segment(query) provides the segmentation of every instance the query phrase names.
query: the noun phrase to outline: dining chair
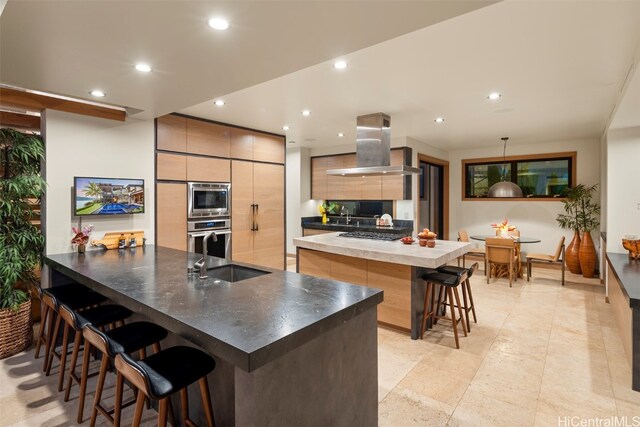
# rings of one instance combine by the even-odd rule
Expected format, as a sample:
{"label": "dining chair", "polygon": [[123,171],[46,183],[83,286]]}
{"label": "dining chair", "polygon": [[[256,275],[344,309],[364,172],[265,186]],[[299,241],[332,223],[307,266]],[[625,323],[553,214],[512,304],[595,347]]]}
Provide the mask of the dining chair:
{"label": "dining chair", "polygon": [[[465,263],[465,255],[474,255],[481,256],[484,260],[484,270],[486,276],[487,267],[485,253],[485,247],[473,247],[470,251],[462,255],[462,267],[466,268]],[[469,236],[468,232],[464,229],[460,229],[458,232],[458,241],[463,242],[470,242]],[[460,267],[460,258],[458,258],[458,267]]]}
{"label": "dining chair", "polygon": [[532,266],[533,263],[548,264],[561,264],[562,277],[561,282],[563,287],[565,284],[565,237],[563,236],[560,240],[556,249],[555,253],[553,255],[543,254],[526,254],[527,268],[527,281],[529,281],[531,276]]}
{"label": "dining chair", "polygon": [[506,266],[509,278],[509,286],[512,287],[512,280],[517,280],[516,267],[517,266],[515,241],[510,238],[487,238],[485,241],[486,253],[485,262],[488,268],[486,275],[488,284],[494,265],[496,268],[496,276],[497,274],[498,266]]}

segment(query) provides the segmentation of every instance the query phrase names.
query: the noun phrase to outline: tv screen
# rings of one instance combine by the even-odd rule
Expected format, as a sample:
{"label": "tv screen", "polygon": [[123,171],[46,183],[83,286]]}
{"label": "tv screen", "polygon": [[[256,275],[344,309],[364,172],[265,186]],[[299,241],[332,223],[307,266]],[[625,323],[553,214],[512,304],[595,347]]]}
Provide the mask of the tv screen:
{"label": "tv screen", "polygon": [[92,177],[74,177],[74,210],[76,216],[99,215],[112,215],[144,213],[144,179],[138,179],[102,178]]}

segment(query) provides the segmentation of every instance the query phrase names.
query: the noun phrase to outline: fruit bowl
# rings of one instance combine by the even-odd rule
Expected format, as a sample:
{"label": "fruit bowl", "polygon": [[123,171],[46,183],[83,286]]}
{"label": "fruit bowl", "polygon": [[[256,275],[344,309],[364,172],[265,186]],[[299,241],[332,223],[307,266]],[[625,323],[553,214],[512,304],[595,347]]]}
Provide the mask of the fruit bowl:
{"label": "fruit bowl", "polygon": [[411,244],[415,242],[415,241],[416,240],[409,236],[407,236],[400,239],[400,241],[404,244]]}

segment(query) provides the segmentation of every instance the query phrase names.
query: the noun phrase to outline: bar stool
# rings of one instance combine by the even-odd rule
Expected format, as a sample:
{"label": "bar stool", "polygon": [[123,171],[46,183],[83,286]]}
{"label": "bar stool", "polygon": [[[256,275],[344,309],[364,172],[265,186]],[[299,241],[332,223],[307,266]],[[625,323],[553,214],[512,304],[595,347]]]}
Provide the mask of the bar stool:
{"label": "bar stool", "polygon": [[[59,316],[65,323],[63,333],[63,339],[58,386],[58,391],[62,391],[65,371],[66,371],[66,357],[68,348],[69,332],[71,330],[75,331],[74,344],[71,361],[70,374],[75,376],[75,368],[80,347],[80,343],[82,336],[82,328],[87,324],[92,324],[97,327],[103,327],[119,323],[124,326],[124,319],[130,317],[133,313],[123,306],[111,304],[94,307],[85,310],[80,314],[65,304],[61,304],[59,308]],[[68,390],[65,394],[65,401],[68,401]]]}
{"label": "bar stool", "polygon": [[[90,425],[94,427],[98,412],[104,415],[111,423],[116,423],[111,414],[115,411],[109,411],[101,405],[101,398],[108,366],[110,361],[119,353],[128,353],[139,352],[141,358],[146,357],[146,347],[151,346],[155,354],[160,351],[160,342],[169,334],[164,328],[149,322],[141,321],[128,324],[103,332],[91,324],[85,325],[82,330],[84,338],[84,350],[80,380],[80,389],[77,422],[82,424],[87,383],[90,351],[93,346],[102,354],[98,379],[95,393]],[[65,395],[65,401],[68,401],[72,380],[78,382],[78,378],[75,376],[73,363],[68,379]],[[115,391],[122,398],[122,389]]]}
{"label": "bar stool", "polygon": [[456,275],[462,278],[462,285],[463,309],[465,313],[467,329],[470,333],[470,323],[469,312],[472,312],[474,323],[477,323],[475,308],[469,279],[476,272],[479,267],[478,263],[476,262],[469,268],[465,268],[447,265],[439,267],[437,270],[442,273]]}
{"label": "bar stool", "polygon": [[[426,322],[430,317],[435,321],[442,318],[447,319],[447,315],[440,315],[439,311],[442,306],[449,306],[451,310],[451,318],[456,346],[459,350],[459,340],[457,326],[459,320],[462,325],[464,335],[467,336],[467,330],[463,314],[457,287],[461,282],[462,276],[443,273],[438,272],[434,270],[436,272],[428,272],[421,277],[427,284],[427,291],[425,295],[421,332],[421,338],[422,340],[426,329]],[[440,297],[434,308],[433,305],[435,299],[434,284],[440,285],[446,296],[449,302],[443,301]],[[459,318],[456,318],[454,307],[458,306]],[[432,306],[428,308],[430,301]],[[453,303],[455,297],[456,304]],[[429,293],[433,294],[430,297]]]}
{"label": "bar stool", "polygon": [[[206,377],[215,367],[215,362],[213,358],[201,351],[191,347],[177,346],[163,350],[137,362],[125,353],[118,353],[115,358],[115,365],[118,372],[117,377],[116,390],[121,390],[123,378],[127,380],[139,389],[132,426],[138,427],[141,419],[144,403],[147,398],[159,401],[158,426],[166,426],[169,403],[169,396],[174,393],[180,391],[181,403],[182,422],[187,425],[195,425],[188,417],[188,398],[187,387],[198,380],[204,410],[207,421],[209,427],[214,427],[214,421],[209,392],[208,382]],[[121,399],[116,392],[116,402],[115,417],[117,426],[120,420]]]}
{"label": "bar stool", "polygon": [[[60,318],[58,314],[60,304],[65,304],[74,309],[79,310],[86,308],[95,306],[107,300],[107,298],[96,292],[82,285],[75,283],[44,289],[38,287],[38,292],[42,305],[41,323],[39,335],[37,341],[35,358],[39,356],[40,345],[44,345],[45,351],[43,370],[48,377],[52,366],[53,356],[61,360],[61,354],[56,352],[55,349],[60,327]],[[48,330],[45,334],[45,328]]]}

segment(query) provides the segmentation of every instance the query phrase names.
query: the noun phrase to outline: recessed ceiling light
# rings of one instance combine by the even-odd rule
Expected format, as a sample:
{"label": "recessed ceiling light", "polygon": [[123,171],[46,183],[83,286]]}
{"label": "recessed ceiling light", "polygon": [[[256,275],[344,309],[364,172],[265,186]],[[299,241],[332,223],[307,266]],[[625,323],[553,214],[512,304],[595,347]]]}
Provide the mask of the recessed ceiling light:
{"label": "recessed ceiling light", "polygon": [[139,63],[135,65],[136,70],[141,71],[139,72],[144,72],[146,73],[151,71],[152,69],[148,64],[140,63]]}
{"label": "recessed ceiling light", "polygon": [[487,97],[488,99],[493,100],[498,100],[502,95],[500,93],[496,92],[491,92]]}
{"label": "recessed ceiling light", "polygon": [[220,107],[225,105],[225,102],[226,101],[218,99],[220,100],[215,100],[214,103],[215,105]]}
{"label": "recessed ceiling light", "polygon": [[437,117],[434,121],[434,122],[438,123],[442,123],[446,120],[442,117]]}
{"label": "recessed ceiling light", "polygon": [[339,69],[345,69],[347,66],[348,65],[346,61],[342,60],[337,60],[339,61],[334,62],[334,68]]}
{"label": "recessed ceiling light", "polygon": [[302,113],[303,116],[310,116],[311,112],[308,110],[303,110]]}
{"label": "recessed ceiling light", "polygon": [[97,90],[91,90],[90,94],[96,97],[105,97],[106,95],[106,93],[100,90],[95,89]]}
{"label": "recessed ceiling light", "polygon": [[291,128],[289,126],[285,125],[281,128],[284,130],[287,131]]}
{"label": "recessed ceiling light", "polygon": [[344,137],[344,133],[341,132],[336,135],[339,137]]}
{"label": "recessed ceiling light", "polygon": [[213,18],[209,19],[208,24],[210,27],[216,30],[223,31],[228,29],[229,27],[229,22],[222,18],[216,17],[217,18]]}

